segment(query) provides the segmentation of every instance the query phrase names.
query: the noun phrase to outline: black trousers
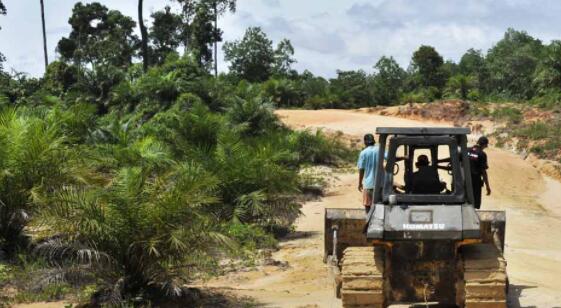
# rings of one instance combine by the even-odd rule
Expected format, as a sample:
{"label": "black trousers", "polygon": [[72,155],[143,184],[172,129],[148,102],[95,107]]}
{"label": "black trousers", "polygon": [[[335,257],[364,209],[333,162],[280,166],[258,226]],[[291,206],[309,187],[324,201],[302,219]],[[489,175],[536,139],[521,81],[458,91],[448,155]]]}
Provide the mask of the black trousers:
{"label": "black trousers", "polygon": [[479,209],[480,209],[481,205],[482,193],[483,182],[482,178],[480,174],[472,174],[472,183],[474,198],[474,208]]}

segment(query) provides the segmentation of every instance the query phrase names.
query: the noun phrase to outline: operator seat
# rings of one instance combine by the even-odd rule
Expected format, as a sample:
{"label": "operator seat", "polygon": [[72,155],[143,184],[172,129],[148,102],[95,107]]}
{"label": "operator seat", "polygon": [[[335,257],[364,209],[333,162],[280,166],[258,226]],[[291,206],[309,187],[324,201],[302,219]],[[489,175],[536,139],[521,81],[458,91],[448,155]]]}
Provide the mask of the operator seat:
{"label": "operator seat", "polygon": [[418,169],[418,171],[412,174],[411,189],[411,193],[416,194],[439,194],[443,190],[443,186],[439,178],[438,172],[436,166],[430,166],[428,156],[424,155],[420,155],[417,159],[417,161],[415,164]]}
{"label": "operator seat", "polygon": [[421,166],[418,171],[413,174],[411,193],[416,194],[439,194],[443,189],[441,181],[440,181],[436,167],[430,166]]}

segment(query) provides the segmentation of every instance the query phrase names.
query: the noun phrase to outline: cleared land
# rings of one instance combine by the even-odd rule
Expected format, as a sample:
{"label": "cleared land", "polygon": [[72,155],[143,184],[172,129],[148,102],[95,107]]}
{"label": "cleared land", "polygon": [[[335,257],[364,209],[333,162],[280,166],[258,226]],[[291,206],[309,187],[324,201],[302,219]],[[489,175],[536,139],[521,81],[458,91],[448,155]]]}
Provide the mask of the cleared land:
{"label": "cleared land", "polygon": [[[561,303],[561,285],[557,282],[561,274],[561,196],[561,183],[542,175],[529,163],[517,155],[498,149],[489,149],[491,187],[493,191],[492,197],[484,197],[483,208],[507,210],[507,232],[506,255],[511,286],[509,297],[510,307],[555,307]],[[233,273],[208,283],[208,287],[229,290],[237,295],[254,297],[257,303],[267,307],[340,307],[340,301],[334,297],[331,282],[327,278],[327,270],[322,262],[323,250],[323,210],[328,207],[351,208],[360,206],[361,195],[356,189],[357,174],[350,172],[330,175],[333,183],[329,193],[319,201],[307,202],[303,209],[304,215],[298,220],[296,234],[281,244],[281,249],[271,257],[280,264],[263,266],[253,271]],[[341,131],[347,135],[359,138],[366,132],[373,132],[376,126],[442,126],[432,122],[410,120],[345,110],[320,110],[316,111],[294,110],[282,110],[277,112],[285,124],[298,129],[308,128],[313,129],[320,128],[331,131]]]}

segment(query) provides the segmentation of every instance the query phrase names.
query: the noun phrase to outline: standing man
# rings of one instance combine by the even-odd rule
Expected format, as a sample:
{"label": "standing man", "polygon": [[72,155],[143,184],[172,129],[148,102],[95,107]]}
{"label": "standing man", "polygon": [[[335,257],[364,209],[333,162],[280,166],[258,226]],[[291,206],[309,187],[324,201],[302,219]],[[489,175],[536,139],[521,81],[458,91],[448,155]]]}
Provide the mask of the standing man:
{"label": "standing man", "polygon": [[491,194],[491,189],[489,184],[487,172],[488,166],[487,156],[484,151],[488,146],[489,142],[487,137],[483,136],[478,139],[477,144],[472,147],[468,152],[468,157],[470,161],[470,165],[474,198],[474,206],[476,209],[480,209],[481,203],[482,188],[484,184],[486,188],[486,194],[489,195]]}
{"label": "standing man", "polygon": [[363,205],[365,208],[367,214],[371,207],[372,203],[376,173],[378,164],[378,155],[379,147],[375,145],[375,140],[373,134],[366,134],[364,137],[364,142],[365,148],[361,152],[359,156],[357,166],[359,170],[359,179],[358,190],[363,193]]}

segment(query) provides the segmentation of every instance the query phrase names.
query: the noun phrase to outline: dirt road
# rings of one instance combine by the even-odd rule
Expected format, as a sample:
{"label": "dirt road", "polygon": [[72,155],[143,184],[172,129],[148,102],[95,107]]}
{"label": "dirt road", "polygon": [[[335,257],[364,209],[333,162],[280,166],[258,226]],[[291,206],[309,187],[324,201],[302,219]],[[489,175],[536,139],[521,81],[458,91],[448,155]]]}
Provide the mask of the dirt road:
{"label": "dirt road", "polygon": [[[539,174],[532,166],[517,155],[499,149],[490,149],[488,153],[491,167],[489,171],[493,193],[491,197],[484,197],[483,208],[507,210],[507,230],[506,253],[511,286],[509,301],[510,307],[561,307],[561,286],[558,282],[561,276],[561,184]],[[253,271],[231,274],[209,283],[209,287],[232,290],[235,294],[254,298],[260,304],[267,307],[340,307],[341,303],[333,295],[331,282],[327,280],[327,270],[322,262],[323,226],[324,207],[359,207],[360,195],[356,189],[356,173],[333,173],[334,184],[328,195],[321,200],[306,203],[303,209],[304,215],[297,221],[297,231],[293,237],[281,243],[281,249],[273,255],[273,259],[280,261],[282,266],[274,265],[261,267]],[[277,112],[285,123],[294,128],[321,128],[360,137],[367,132],[373,132],[376,126],[436,126],[440,124],[380,116],[357,111],[329,110],[310,111],[292,110],[282,110]]]}

